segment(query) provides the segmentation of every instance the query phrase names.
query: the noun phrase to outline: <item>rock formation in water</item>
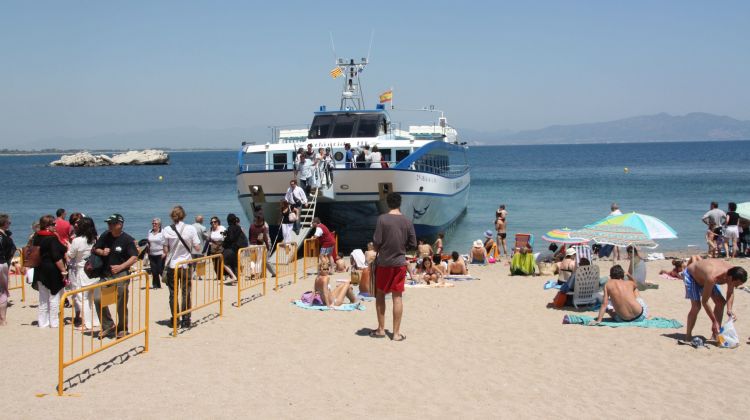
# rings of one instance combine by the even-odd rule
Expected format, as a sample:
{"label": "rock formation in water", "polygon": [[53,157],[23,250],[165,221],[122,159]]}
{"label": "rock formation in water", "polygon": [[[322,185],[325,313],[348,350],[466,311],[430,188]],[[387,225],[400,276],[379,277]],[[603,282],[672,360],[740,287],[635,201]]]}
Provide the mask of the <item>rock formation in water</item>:
{"label": "rock formation in water", "polygon": [[106,155],[93,155],[86,151],[64,156],[57,160],[50,163],[51,166],[84,167],[122,165],[161,165],[169,163],[169,156],[165,151],[148,149],[141,151],[130,151],[123,153],[114,155],[110,157]]}

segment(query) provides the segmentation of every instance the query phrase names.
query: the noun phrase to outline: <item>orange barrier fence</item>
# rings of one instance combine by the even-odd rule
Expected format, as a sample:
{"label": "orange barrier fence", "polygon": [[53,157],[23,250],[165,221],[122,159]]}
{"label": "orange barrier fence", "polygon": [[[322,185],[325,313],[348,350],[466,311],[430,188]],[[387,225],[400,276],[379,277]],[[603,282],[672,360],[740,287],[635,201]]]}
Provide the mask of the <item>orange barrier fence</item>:
{"label": "orange barrier fence", "polygon": [[262,285],[262,294],[266,295],[266,282],[267,278],[266,271],[266,267],[267,251],[265,245],[253,245],[238,250],[238,255],[237,292],[238,296],[237,307],[242,306],[242,292],[251,288]]}
{"label": "orange barrier fence", "polygon": [[288,244],[280,243],[276,245],[275,260],[276,281],[274,290],[279,291],[279,279],[287,277],[292,277],[291,283],[296,283],[297,275],[297,243],[292,243]]}
{"label": "orange barrier fence", "polygon": [[305,239],[303,243],[303,277],[313,273],[317,273],[319,264],[320,243],[319,243],[318,239],[313,237],[314,238]]}
{"label": "orange barrier fence", "polygon": [[[81,325],[77,328],[73,321],[76,316],[74,308],[66,308],[61,303],[59,313],[59,349],[58,372],[58,395],[63,395],[63,376],[65,368],[84,359],[118,344],[140,334],[144,334],[144,353],[149,349],[149,276],[143,271],[65,292],[59,302],[63,302],[71,296],[75,302],[80,302]],[[116,305],[117,309],[114,320],[109,310],[109,305]],[[101,331],[96,332],[96,320],[101,320]],[[65,325],[66,317],[72,321]]]}
{"label": "orange barrier fence", "polygon": [[174,293],[172,305],[173,323],[173,336],[177,337],[178,320],[184,316],[215,303],[219,303],[219,316],[223,316],[224,267],[223,256],[218,254],[178,262],[175,266],[173,278],[168,280],[172,285]]}
{"label": "orange barrier fence", "polygon": [[22,298],[21,301],[25,303],[25,282],[26,278],[25,271],[23,267],[23,257],[20,249],[18,249],[12,259],[10,268],[8,290],[21,289]]}

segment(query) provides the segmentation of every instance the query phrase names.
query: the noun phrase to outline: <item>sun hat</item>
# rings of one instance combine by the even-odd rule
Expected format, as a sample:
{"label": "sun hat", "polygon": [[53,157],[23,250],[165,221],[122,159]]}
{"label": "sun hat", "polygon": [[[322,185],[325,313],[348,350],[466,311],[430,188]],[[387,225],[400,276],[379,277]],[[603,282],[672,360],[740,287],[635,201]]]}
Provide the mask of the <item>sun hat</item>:
{"label": "sun hat", "polygon": [[487,238],[492,238],[493,236],[493,232],[490,230],[486,230],[485,233],[484,233]]}
{"label": "sun hat", "polygon": [[566,256],[572,256],[576,254],[577,252],[575,248],[568,248],[566,251]]}
{"label": "sun hat", "polygon": [[473,247],[475,247],[479,248],[483,247],[483,245],[482,241],[478,239],[473,242]]}

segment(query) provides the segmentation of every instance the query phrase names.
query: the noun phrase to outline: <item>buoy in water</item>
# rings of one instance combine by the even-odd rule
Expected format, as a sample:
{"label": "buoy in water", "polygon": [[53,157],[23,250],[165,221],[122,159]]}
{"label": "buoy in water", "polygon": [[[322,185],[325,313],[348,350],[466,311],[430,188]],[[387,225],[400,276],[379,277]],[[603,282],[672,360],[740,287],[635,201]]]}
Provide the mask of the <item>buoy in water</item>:
{"label": "buoy in water", "polygon": [[629,173],[629,168],[627,167],[624,168],[624,173],[627,173],[625,174]]}
{"label": "buoy in water", "polygon": [[159,181],[163,181],[163,176],[160,175],[158,178]]}

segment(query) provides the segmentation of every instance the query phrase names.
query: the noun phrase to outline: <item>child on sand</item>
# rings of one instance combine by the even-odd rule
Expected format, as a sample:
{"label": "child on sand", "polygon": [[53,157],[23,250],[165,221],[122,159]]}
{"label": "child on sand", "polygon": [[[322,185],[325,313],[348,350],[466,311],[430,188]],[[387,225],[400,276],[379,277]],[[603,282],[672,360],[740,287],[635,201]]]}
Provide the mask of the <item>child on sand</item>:
{"label": "child on sand", "polygon": [[714,231],[716,227],[714,223],[709,224],[709,225],[705,235],[707,246],[708,244],[708,257],[717,257],[717,246],[716,242],[717,236]]}
{"label": "child on sand", "polygon": [[366,264],[369,265],[373,263],[376,257],[377,253],[374,249],[374,245],[372,241],[367,244],[367,250],[365,253]]}

